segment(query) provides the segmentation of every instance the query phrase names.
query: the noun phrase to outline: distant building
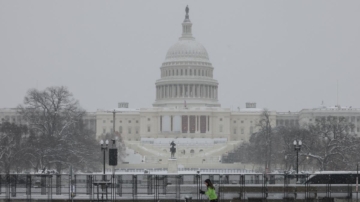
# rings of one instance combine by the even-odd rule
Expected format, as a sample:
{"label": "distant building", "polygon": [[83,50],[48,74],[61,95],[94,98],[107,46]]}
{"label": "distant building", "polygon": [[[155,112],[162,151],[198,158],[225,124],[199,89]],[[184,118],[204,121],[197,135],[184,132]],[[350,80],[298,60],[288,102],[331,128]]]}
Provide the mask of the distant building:
{"label": "distant building", "polygon": [[[22,118],[17,112],[17,109],[15,108],[0,108],[0,118],[1,122],[0,123],[7,122],[18,124],[23,124],[27,125],[28,123],[24,120]],[[92,112],[87,112],[85,116],[83,118],[83,122],[85,126],[85,128],[91,131],[93,131],[94,136],[95,135],[96,129],[96,113]]]}
{"label": "distant building", "polygon": [[316,108],[310,109],[304,109],[298,112],[278,112],[276,115],[276,126],[305,126],[309,124],[315,123],[315,120],[319,120],[326,117],[331,116],[340,117],[344,117],[348,120],[353,123],[355,127],[349,132],[355,134],[360,134],[360,108],[345,107],[337,106],[331,107],[321,106]]}

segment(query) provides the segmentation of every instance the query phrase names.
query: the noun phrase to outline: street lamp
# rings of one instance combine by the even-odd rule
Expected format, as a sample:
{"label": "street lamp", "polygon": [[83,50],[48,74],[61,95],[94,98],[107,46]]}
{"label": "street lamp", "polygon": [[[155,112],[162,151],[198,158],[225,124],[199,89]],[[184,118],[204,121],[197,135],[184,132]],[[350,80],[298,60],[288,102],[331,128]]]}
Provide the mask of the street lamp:
{"label": "street lamp", "polygon": [[105,177],[105,157],[106,159],[105,155],[107,149],[108,151],[108,147],[109,141],[107,140],[105,140],[105,144],[104,146],[104,141],[102,140],[100,141],[101,147],[102,152],[103,150],[103,178],[104,182],[106,180]]}
{"label": "street lamp", "polygon": [[[109,141],[107,140],[105,140],[105,145],[103,140],[101,140],[100,143],[101,147],[101,151],[103,151],[103,177],[102,181],[98,182],[94,182],[94,185],[99,187],[100,185],[102,190],[101,196],[103,201],[104,199],[104,194],[106,194],[106,202],[107,200],[107,189],[106,187],[112,182],[106,182],[105,167],[105,158],[106,150],[108,150]],[[99,194],[98,195],[98,201],[99,199]],[[99,191],[97,192],[99,193]]]}
{"label": "street lamp", "polygon": [[293,144],[294,146],[294,150],[296,151],[297,155],[297,161],[296,165],[297,163],[296,169],[297,167],[296,171],[297,169],[297,174],[296,179],[298,183],[298,154],[301,149],[302,143],[302,141],[300,140],[294,140]]}

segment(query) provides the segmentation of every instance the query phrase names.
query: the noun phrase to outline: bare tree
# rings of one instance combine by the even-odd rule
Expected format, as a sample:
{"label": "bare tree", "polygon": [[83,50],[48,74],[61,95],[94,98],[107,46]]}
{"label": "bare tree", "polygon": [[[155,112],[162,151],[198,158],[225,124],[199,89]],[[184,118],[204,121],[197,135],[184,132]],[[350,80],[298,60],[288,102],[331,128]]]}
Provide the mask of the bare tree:
{"label": "bare tree", "polygon": [[82,166],[88,164],[92,161],[91,155],[94,149],[95,139],[84,127],[82,121],[85,111],[80,106],[78,102],[67,89],[66,87],[61,86],[59,87],[51,87],[47,88],[43,91],[39,91],[35,89],[30,89],[24,99],[24,105],[18,106],[18,111],[25,121],[29,124],[29,128],[33,131],[33,135],[29,143],[32,147],[26,155],[33,158],[29,158],[30,162],[35,169],[54,166],[58,171],[70,165],[77,166]]}
{"label": "bare tree", "polygon": [[263,154],[265,158],[264,161],[264,165],[266,170],[271,171],[271,161],[273,157],[272,148],[272,141],[273,143],[272,136],[273,135],[270,117],[270,112],[266,109],[263,110],[258,126],[261,129],[258,131],[258,135],[261,137],[263,137],[264,143],[264,152]]}
{"label": "bare tree", "polygon": [[291,170],[292,168],[296,168],[296,154],[294,149],[293,140],[302,140],[302,149],[300,154],[299,165],[305,162],[307,155],[306,151],[310,148],[314,147],[314,142],[316,142],[317,137],[313,136],[307,129],[296,126],[292,126],[288,127],[281,126],[277,127],[274,133],[276,141],[275,140],[273,146],[274,150],[274,154],[279,161],[284,163],[285,170]]}
{"label": "bare tree", "polygon": [[299,165],[304,164],[313,166],[320,170],[339,170],[354,169],[356,165],[360,160],[358,153],[360,146],[360,139],[352,134],[354,125],[343,117],[325,117],[316,120],[314,124],[300,127],[298,126],[285,127],[283,126],[271,128],[268,112],[264,112],[260,125],[260,130],[251,136],[248,144],[241,145],[247,152],[245,158],[247,163],[252,163],[261,164],[265,162],[265,168],[270,168],[271,165],[278,164],[282,165],[287,170],[296,167],[296,155],[293,143],[294,140],[302,140],[302,147],[299,156]]}
{"label": "bare tree", "polygon": [[9,174],[12,169],[17,169],[23,166],[23,160],[24,162],[23,154],[26,148],[24,145],[24,137],[27,133],[27,127],[22,125],[17,125],[13,123],[5,122],[0,125],[0,160],[2,168],[5,173]]}
{"label": "bare tree", "polygon": [[309,157],[317,161],[321,170],[332,169],[332,170],[345,169],[349,169],[351,166],[353,158],[356,154],[359,148],[359,138],[357,138],[349,132],[354,129],[354,125],[350,122],[344,117],[339,117],[330,116],[324,117],[315,120],[315,124],[309,126],[309,130],[312,135],[318,137],[314,141],[312,147],[304,148],[303,152],[307,152]]}

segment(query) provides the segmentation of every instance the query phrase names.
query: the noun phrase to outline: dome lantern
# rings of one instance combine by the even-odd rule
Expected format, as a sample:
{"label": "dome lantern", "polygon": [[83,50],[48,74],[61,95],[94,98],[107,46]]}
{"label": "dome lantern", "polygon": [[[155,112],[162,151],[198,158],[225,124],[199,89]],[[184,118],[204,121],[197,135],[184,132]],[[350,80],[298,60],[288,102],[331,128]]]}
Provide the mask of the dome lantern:
{"label": "dome lantern", "polygon": [[192,34],[192,24],[189,18],[189,7],[187,6],[185,10],[186,12],[185,18],[183,24],[182,22],[182,26],[183,30],[181,39],[182,38],[193,39]]}

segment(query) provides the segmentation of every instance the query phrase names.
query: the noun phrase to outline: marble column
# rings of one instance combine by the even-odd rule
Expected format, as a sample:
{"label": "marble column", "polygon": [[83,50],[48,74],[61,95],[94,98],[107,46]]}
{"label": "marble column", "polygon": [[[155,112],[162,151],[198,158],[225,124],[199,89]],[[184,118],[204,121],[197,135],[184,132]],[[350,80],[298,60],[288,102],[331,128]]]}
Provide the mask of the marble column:
{"label": "marble column", "polygon": [[206,94],[205,92],[205,98],[208,98],[208,87],[209,86],[205,85],[205,90]]}
{"label": "marble column", "polygon": [[198,128],[198,124],[197,117],[199,116],[195,116],[195,133],[197,133]]}
{"label": "marble column", "polygon": [[211,97],[211,86],[208,86],[209,92],[209,100]]}
{"label": "marble column", "polygon": [[201,85],[199,83],[198,88],[198,97],[201,98]]}
{"label": "marble column", "polygon": [[178,95],[178,84],[176,84],[175,87],[175,93],[176,91],[175,96],[177,99]]}
{"label": "marble column", "polygon": [[188,122],[187,133],[190,133],[190,116],[186,116],[188,117]]}
{"label": "marble column", "polygon": [[186,95],[186,85],[184,83],[183,88],[183,96],[185,99]]}
{"label": "marble column", "polygon": [[212,119],[209,115],[209,133],[213,132],[212,131]]}
{"label": "marble column", "polygon": [[212,85],[211,90],[212,99],[214,99],[214,87]]}
{"label": "marble column", "polygon": [[173,85],[173,98],[176,98],[176,85]]}
{"label": "marble column", "polygon": [[206,94],[205,87],[205,85],[202,86],[203,93],[202,97],[205,98]]}
{"label": "marble column", "polygon": [[206,130],[205,134],[206,133],[208,132],[207,128],[208,130],[208,116],[206,116],[206,120],[205,127],[206,125],[205,132]]}
{"label": "marble column", "polygon": [[218,87],[216,87],[216,99],[218,99]]}
{"label": "marble column", "polygon": [[172,85],[168,85],[169,89],[169,98],[172,98]]}
{"label": "marble column", "polygon": [[170,85],[170,98],[173,98],[173,85]]}
{"label": "marble column", "polygon": [[196,87],[196,97],[199,97],[199,84],[197,84]]}
{"label": "marble column", "polygon": [[209,92],[209,100],[211,97],[211,86],[210,85],[208,86]]}
{"label": "marble column", "polygon": [[177,92],[178,97],[180,97],[180,85],[178,83],[177,88],[178,91]]}
{"label": "marble column", "polygon": [[203,85],[201,85],[200,88],[200,92],[201,92],[200,96],[202,99],[204,95],[202,94],[204,93],[203,89]]}
{"label": "marble column", "polygon": [[162,130],[162,126],[161,128],[162,124],[161,122],[162,120],[162,119],[160,115],[158,118],[158,131],[161,132]]}
{"label": "marble column", "polygon": [[172,88],[172,98],[176,97],[175,96],[175,88],[174,90],[175,85],[170,85],[172,86],[171,90]]}
{"label": "marble column", "polygon": [[168,98],[171,98],[171,85],[168,85],[168,92],[169,94],[168,93]]}
{"label": "marble column", "polygon": [[211,94],[210,96],[210,87],[211,86],[207,85],[207,90],[208,96],[206,97],[210,98]]}
{"label": "marble column", "polygon": [[167,98],[170,98],[170,85],[167,85]]}

